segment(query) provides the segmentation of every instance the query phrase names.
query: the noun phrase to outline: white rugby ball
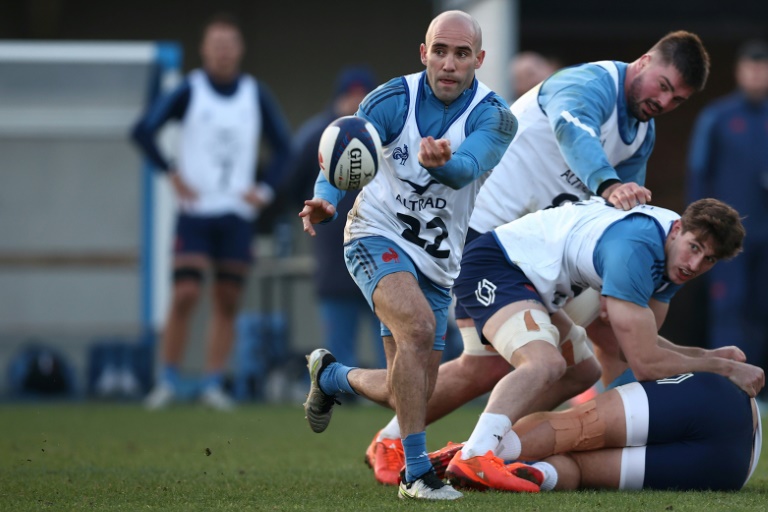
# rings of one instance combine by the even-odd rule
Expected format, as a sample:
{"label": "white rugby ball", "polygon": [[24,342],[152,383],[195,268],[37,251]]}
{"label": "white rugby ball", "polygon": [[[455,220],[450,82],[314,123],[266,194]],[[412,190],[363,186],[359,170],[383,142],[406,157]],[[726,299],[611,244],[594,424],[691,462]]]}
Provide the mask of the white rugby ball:
{"label": "white rugby ball", "polygon": [[342,190],[357,190],[368,184],[375,176],[381,161],[382,150],[381,141],[377,131],[373,125],[362,118],[355,116],[344,116],[332,122],[324,131],[319,142],[318,157],[320,167],[329,183]]}

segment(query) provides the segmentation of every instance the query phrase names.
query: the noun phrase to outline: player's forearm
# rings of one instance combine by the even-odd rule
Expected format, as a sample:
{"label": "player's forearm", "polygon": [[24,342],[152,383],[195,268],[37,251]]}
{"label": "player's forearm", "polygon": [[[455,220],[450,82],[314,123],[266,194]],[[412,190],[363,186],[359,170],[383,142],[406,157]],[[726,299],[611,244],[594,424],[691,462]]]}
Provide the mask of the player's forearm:
{"label": "player's forearm", "polygon": [[141,149],[143,153],[152,164],[160,171],[168,172],[171,168],[171,164],[165,156],[161,152],[155,140],[157,129],[148,126],[146,123],[141,122],[136,124],[132,131],[131,135],[133,140]]}
{"label": "player's forearm", "polygon": [[[345,192],[336,188],[327,181],[323,173],[319,171],[315,184],[314,193],[314,197],[322,199],[327,201],[335,207],[344,196]],[[338,216],[338,212],[335,212],[333,216],[322,222],[325,223],[336,219]]]}
{"label": "player's forearm", "polygon": [[435,168],[426,168],[430,175],[436,179],[441,183],[450,187],[456,190],[465,186],[479,177],[481,173],[478,163],[471,155],[467,154],[461,155],[456,152],[445,165]]}
{"label": "player's forearm", "polygon": [[719,357],[692,357],[667,349],[659,348],[657,353],[653,354],[652,358],[629,360],[630,367],[638,380],[643,381],[657,380],[685,373],[702,372],[715,373],[726,377],[730,376],[733,370],[733,362]]}
{"label": "player's forearm", "polygon": [[448,162],[443,167],[427,169],[430,174],[441,183],[455,189],[460,189],[478,178],[498,165],[517,131],[517,121],[513,114],[507,109],[497,109],[486,126],[473,132],[464,140]]}
{"label": "player's forearm", "polygon": [[658,346],[662,348],[670,350],[689,357],[706,357],[708,354],[706,350],[698,347],[682,346],[675,344],[661,336],[658,336]]}

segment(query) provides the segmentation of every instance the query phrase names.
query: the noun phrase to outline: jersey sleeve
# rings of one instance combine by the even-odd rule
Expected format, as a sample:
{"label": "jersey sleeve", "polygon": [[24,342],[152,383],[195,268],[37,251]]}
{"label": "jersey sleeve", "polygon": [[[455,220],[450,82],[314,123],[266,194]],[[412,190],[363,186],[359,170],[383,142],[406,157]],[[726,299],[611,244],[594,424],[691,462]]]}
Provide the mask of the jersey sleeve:
{"label": "jersey sleeve", "polygon": [[[335,208],[345,195],[345,191],[336,188],[327,180],[322,172],[319,172],[315,182],[314,193],[314,197],[317,198],[323,199],[334,205]],[[336,219],[338,216],[338,212],[335,212],[333,216],[323,221],[322,223],[326,223]]]}
{"label": "jersey sleeve", "polygon": [[606,230],[596,244],[593,259],[595,267],[603,282],[601,294],[634,303],[642,307],[648,307],[649,299],[655,295],[655,275],[664,272],[664,254],[663,245],[658,235],[658,228],[654,219],[641,215],[633,215],[618,221]]}
{"label": "jersey sleeve", "polygon": [[379,133],[383,146],[390,143],[403,131],[408,112],[408,89],[404,78],[397,77],[376,88],[364,98],[356,114],[372,123]]}
{"label": "jersey sleeve", "polygon": [[191,91],[190,83],[186,78],[178,87],[167,95],[161,96],[154,101],[134,126],[131,133],[132,140],[137,144],[144,154],[157,169],[166,172],[170,169],[171,164],[166,156],[159,149],[156,139],[158,131],[170,120],[179,120],[183,119],[190,101]]}
{"label": "jersey sleeve", "polygon": [[562,155],[569,167],[592,192],[597,191],[601,183],[610,179],[619,179],[616,171],[609,162],[600,141],[600,130],[603,123],[608,120],[615,106],[616,91],[613,79],[607,71],[598,65],[584,65],[559,71],[543,82],[538,98],[540,106],[547,116],[556,138]]}
{"label": "jersey sleeve", "polygon": [[427,169],[429,173],[439,181],[455,189],[463,187],[498,165],[517,131],[518,121],[504,100],[494,93],[487,96],[469,115],[467,121],[467,137],[453,154],[450,160],[442,167]]}

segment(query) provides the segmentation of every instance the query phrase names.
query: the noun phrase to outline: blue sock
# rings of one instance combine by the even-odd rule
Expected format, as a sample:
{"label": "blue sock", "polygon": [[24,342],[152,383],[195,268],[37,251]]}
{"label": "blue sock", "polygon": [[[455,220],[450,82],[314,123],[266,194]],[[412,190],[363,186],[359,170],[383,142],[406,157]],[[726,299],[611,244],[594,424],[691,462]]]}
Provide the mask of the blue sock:
{"label": "blue sock", "polygon": [[320,388],[326,395],[335,395],[339,393],[345,393],[356,394],[354,390],[349,383],[347,376],[350,371],[355,368],[345,366],[337,362],[333,362],[324,369],[320,375],[319,382]]}
{"label": "blue sock", "polygon": [[173,387],[174,389],[178,389],[180,381],[180,377],[177,365],[167,364],[162,365],[161,380],[166,383]]}
{"label": "blue sock", "polygon": [[406,482],[411,482],[421,477],[432,469],[426,449],[426,431],[408,435],[406,438],[402,439],[406,465]]}
{"label": "blue sock", "polygon": [[223,384],[224,378],[223,372],[219,371],[207,374],[204,378],[202,384],[203,389],[207,389],[213,387],[223,388]]}

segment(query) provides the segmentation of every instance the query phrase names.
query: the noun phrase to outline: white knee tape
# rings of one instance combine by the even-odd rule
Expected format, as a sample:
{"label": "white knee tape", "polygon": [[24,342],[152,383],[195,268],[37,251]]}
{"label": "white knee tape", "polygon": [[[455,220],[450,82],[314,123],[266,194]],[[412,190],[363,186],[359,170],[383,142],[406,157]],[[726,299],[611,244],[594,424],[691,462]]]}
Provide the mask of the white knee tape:
{"label": "white knee tape", "polygon": [[563,309],[566,314],[579,326],[586,327],[594,321],[599,316],[600,308],[600,292],[591,288],[587,288],[567,303]]}
{"label": "white knee tape", "polygon": [[578,325],[574,324],[566,337],[562,339],[559,347],[560,351],[568,366],[574,366],[593,355],[591,350],[589,341],[585,329]]}
{"label": "white knee tape", "polygon": [[483,344],[475,326],[471,327],[463,327],[459,329],[461,334],[464,346],[464,353],[468,355],[477,356],[498,356],[498,354],[494,347],[490,345]]}
{"label": "white knee tape", "polygon": [[508,362],[516,350],[532,341],[539,340],[549,343],[557,348],[559,343],[559,333],[557,329],[552,323],[548,313],[538,310],[525,310],[515,314],[501,326],[494,337],[493,344],[495,348]]}

